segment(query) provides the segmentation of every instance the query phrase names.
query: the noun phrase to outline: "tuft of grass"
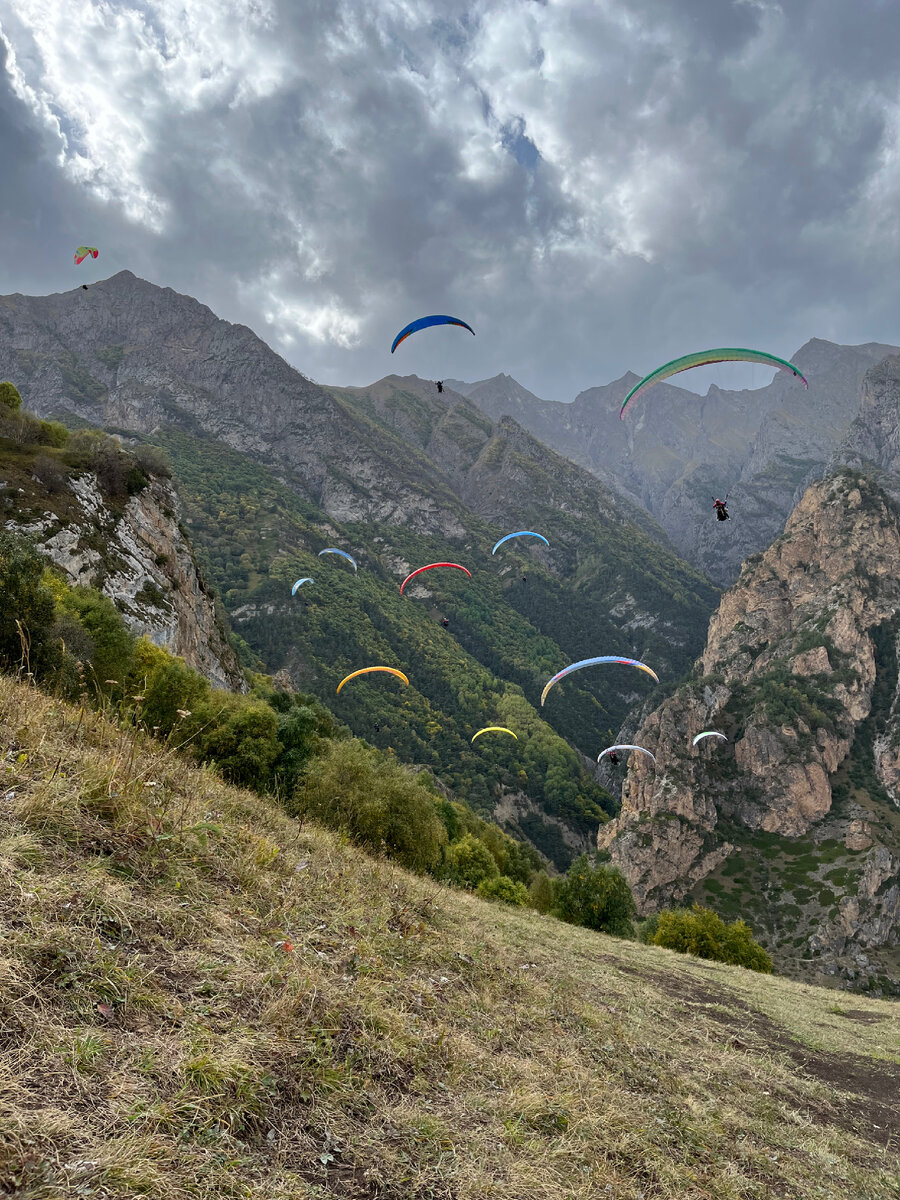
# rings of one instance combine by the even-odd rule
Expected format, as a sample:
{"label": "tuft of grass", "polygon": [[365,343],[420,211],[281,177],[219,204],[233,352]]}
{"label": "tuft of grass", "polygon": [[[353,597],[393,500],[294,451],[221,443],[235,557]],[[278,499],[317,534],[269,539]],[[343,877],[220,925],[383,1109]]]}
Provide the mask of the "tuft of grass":
{"label": "tuft of grass", "polygon": [[295,824],[272,802],[226,786],[212,771],[190,769],[160,744],[0,678],[0,734],[10,748],[0,826],[0,1192],[49,1200],[63,1195],[280,1200],[303,1196],[535,1200],[762,1200],[769,1197],[897,1199],[898,1053],[895,1005],[858,995],[845,1012],[836,993],[608,937],[447,889],[363,854],[327,831]]}

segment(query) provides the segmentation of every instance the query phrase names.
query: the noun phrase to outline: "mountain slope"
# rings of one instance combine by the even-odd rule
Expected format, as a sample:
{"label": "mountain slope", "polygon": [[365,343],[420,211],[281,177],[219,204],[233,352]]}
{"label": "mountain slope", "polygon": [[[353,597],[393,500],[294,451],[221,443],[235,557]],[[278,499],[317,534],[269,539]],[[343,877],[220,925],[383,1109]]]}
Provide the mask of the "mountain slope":
{"label": "mountain slope", "polygon": [[[525,832],[559,863],[586,844],[611,803],[570,749],[537,719],[532,709],[548,676],[574,658],[609,652],[650,659],[663,679],[680,676],[698,652],[716,591],[673,553],[658,525],[585,473],[547,450],[514,424],[495,425],[459,396],[436,407],[421,385],[385,383],[395,414],[391,419],[368,392],[320,388],[289,367],[248,330],[221,321],[197,302],[122,273],[83,292],[43,298],[8,297],[0,301],[0,373],[16,379],[30,408],[151,438],[171,453],[197,545],[242,638],[272,672],[285,667],[298,685],[316,691],[355,732],[433,771],[486,815],[501,808],[511,829]],[[564,686],[542,713],[554,728],[591,757],[647,686],[631,672],[615,670]],[[553,544],[548,555],[519,545],[492,559],[489,549],[513,519],[542,522]],[[410,668],[412,686],[400,693],[383,681],[361,681],[335,699],[334,686],[351,669],[378,661]],[[526,746],[468,744],[479,725],[513,721],[530,734]],[[400,598],[397,585],[410,568],[445,558],[464,562],[475,578],[435,572]],[[359,557],[359,575],[316,554],[337,544]],[[317,580],[292,599],[289,585],[302,573]],[[451,618],[447,633],[435,621],[441,614]]]}
{"label": "mountain slope", "polygon": [[[867,369],[898,348],[874,343],[847,347],[812,338],[792,359],[809,378],[809,391],[780,372],[767,387],[734,391],[713,385],[703,397],[670,384],[659,384],[639,400],[623,422],[617,419],[622,400],[639,377],[631,373],[608,385],[585,390],[570,404],[541,401],[505,375],[462,386],[466,394],[494,420],[508,413],[545,443],[642,502],[664,528],[680,552],[718,583],[727,585],[737,577],[744,557],[765,549],[778,534],[808,481],[820,477],[858,411],[860,383]],[[730,492],[733,521],[723,528],[710,518],[711,497]]]}
{"label": "mountain slope", "polygon": [[[625,872],[646,910],[688,898],[703,898],[721,912],[747,916],[772,953],[778,969],[820,980],[839,974],[853,985],[900,995],[900,715],[897,657],[900,601],[900,510],[872,480],[845,469],[808,489],[781,536],[765,554],[749,561],[711,619],[707,645],[691,680],[647,715],[633,740],[657,755],[656,769],[637,754],[623,786],[621,815],[600,832],[599,840]],[[721,730],[730,741],[691,746],[692,736],[704,729]]]}
{"label": "mountain slope", "polygon": [[801,985],[614,939],[448,890],[371,859],[309,824],[301,829],[273,805],[176,761],[161,747],[0,677],[0,735],[17,746],[0,805],[0,1007],[4,1020],[4,1086],[0,1103],[0,1192],[21,1196],[201,1197],[341,1197],[345,1200],[479,1200],[484,1197],[590,1200],[598,1196],[736,1200],[763,1196],[887,1200],[896,1195],[898,1071],[891,1005]]}

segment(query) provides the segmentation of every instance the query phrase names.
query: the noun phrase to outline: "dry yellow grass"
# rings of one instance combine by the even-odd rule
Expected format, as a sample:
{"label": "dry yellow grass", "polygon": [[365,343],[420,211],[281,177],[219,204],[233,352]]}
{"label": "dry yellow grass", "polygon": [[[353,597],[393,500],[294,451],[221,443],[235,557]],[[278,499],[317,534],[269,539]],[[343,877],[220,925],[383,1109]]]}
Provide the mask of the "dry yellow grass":
{"label": "dry yellow grass", "polygon": [[224,785],[210,772],[193,770],[160,748],[3,678],[0,688],[0,1020],[0,1191],[25,1197],[340,1197],[528,1200],[899,1197],[898,1006],[724,967],[605,937],[531,913],[494,907],[368,858],[324,831],[298,827],[271,804]]}

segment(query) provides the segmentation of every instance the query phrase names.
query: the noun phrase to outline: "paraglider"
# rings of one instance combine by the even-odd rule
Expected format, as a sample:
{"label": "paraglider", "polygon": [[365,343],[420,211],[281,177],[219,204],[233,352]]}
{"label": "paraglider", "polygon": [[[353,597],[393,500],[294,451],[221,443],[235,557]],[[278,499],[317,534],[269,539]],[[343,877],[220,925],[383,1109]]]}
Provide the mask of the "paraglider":
{"label": "paraglider", "polygon": [[495,555],[499,547],[511,539],[523,537],[532,537],[540,540],[549,547],[549,541],[541,534],[530,531],[519,531],[503,536],[494,546],[491,553]]}
{"label": "paraglider", "polygon": [[406,675],[397,669],[385,666],[372,666],[360,669],[349,674],[339,683],[336,690],[336,694],[339,694],[345,683],[352,679],[365,674],[376,672],[388,673],[400,679],[405,685],[409,685],[409,681]]}
{"label": "paraglider", "polygon": [[728,740],[727,736],[717,731],[704,731],[697,734],[692,741],[692,747],[696,746],[702,739],[711,737],[720,739],[727,742]]}
{"label": "paraglider", "polygon": [[586,667],[604,664],[619,664],[633,666],[647,673],[659,684],[659,679],[654,671],[646,665],[636,660],[618,656],[602,656],[578,661],[568,666],[552,677],[544,687],[541,697],[541,706],[543,706],[550,689],[558,682],[572,673]]}
{"label": "paraglider", "polygon": [[602,750],[597,759],[598,764],[606,755],[610,755],[610,760],[614,765],[618,763],[619,757],[616,752],[622,750],[637,750],[649,756],[656,764],[656,758],[651,752],[640,746],[631,744],[617,744]]}
{"label": "paraglider", "polygon": [[350,554],[343,550],[336,548],[327,548],[318,552],[318,557],[327,554],[334,554],[343,557],[351,563],[355,571],[357,571],[358,567],[355,559]]}
{"label": "paraglider", "polygon": [[490,732],[496,732],[508,734],[518,741],[517,735],[512,731],[506,727],[492,726],[481,728],[472,738],[471,741],[473,744],[475,740],[483,734]]}
{"label": "paraglider", "polygon": [[305,583],[313,584],[314,580],[309,577],[302,577],[295,582],[292,588],[292,596],[296,594],[297,590]]}
{"label": "paraglider", "polygon": [[74,261],[75,265],[79,265],[89,256],[95,259],[98,257],[99,253],[98,249],[94,247],[81,245],[76,249],[74,256]]}
{"label": "paraglider", "polygon": [[474,330],[465,322],[455,317],[444,315],[431,315],[415,320],[402,329],[396,336],[391,347],[392,354],[403,341],[412,334],[431,326],[447,324],[462,327],[474,335]]}
{"label": "paraglider", "polygon": [[459,564],[450,562],[436,562],[419,568],[411,573],[405,578],[400,587],[400,593],[402,594],[407,583],[412,579],[423,572],[442,567],[453,568],[462,571],[471,577],[471,572],[467,569]]}
{"label": "paraglider", "polygon": [[729,519],[730,515],[727,511],[726,505],[727,501],[727,495],[724,501],[714,497],[714,507],[717,520],[721,522]]}
{"label": "paraglider", "polygon": [[808,381],[798,368],[786,360],[765,352],[746,349],[722,348],[688,354],[663,365],[644,377],[628,392],[621,406],[620,419],[624,419],[625,410],[632,400],[657,383],[683,371],[696,367],[729,361],[742,361],[758,363],[788,371],[803,382],[804,386],[808,388]]}

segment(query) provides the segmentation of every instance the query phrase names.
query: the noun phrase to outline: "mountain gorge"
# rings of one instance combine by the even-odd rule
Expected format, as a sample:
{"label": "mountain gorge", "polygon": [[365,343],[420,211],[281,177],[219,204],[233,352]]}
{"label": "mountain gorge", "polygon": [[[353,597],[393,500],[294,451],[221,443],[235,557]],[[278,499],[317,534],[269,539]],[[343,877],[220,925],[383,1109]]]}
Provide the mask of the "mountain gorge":
{"label": "mountain gorge", "polygon": [[[712,384],[705,397],[664,382],[642,396],[623,421],[618,420],[621,402],[639,377],[630,372],[611,384],[582,391],[571,404],[543,401],[505,375],[473,384],[451,382],[494,419],[509,414],[540,439],[646,507],[664,528],[681,554],[722,587],[735,581],[746,556],[764,550],[778,534],[809,481],[820,477],[843,443],[859,409],[861,385],[866,372],[898,348],[876,343],[848,347],[813,338],[791,359],[809,379],[809,390],[780,372],[768,386],[733,391]],[[729,494],[733,520],[725,531],[710,519],[712,496]],[[725,382],[728,370],[718,371]]]}
{"label": "mountain gorge", "polygon": [[[549,451],[513,421],[494,423],[462,396],[432,396],[422,383],[392,379],[370,389],[323,389],[292,369],[250,331],[217,319],[203,304],[122,273],[82,293],[0,299],[0,376],[15,379],[29,409],[72,425],[97,424],[130,440],[151,439],[171,456],[197,554],[230,613],[245,663],[287,672],[294,685],[321,696],[353,731],[431,773],[485,815],[499,814],[511,831],[528,837],[560,867],[589,843],[614,806],[573,748],[593,757],[647,688],[625,671],[609,671],[601,688],[573,680],[538,715],[534,708],[545,680],[568,661],[594,653],[619,653],[650,660],[664,681],[679,678],[698,654],[717,591],[677,555],[653,519],[584,471]],[[375,662],[401,666],[412,679],[408,690],[362,680],[335,698],[336,683],[350,670]],[[401,598],[397,584],[414,567],[446,557],[465,563],[474,578],[435,572]],[[542,529],[551,550],[514,546],[494,559],[489,549],[503,533],[530,525]],[[519,746],[469,744],[479,726],[497,722],[529,734]],[[317,554],[337,544],[358,558],[359,573]],[[302,574],[317,580],[292,599],[289,585]]]}

